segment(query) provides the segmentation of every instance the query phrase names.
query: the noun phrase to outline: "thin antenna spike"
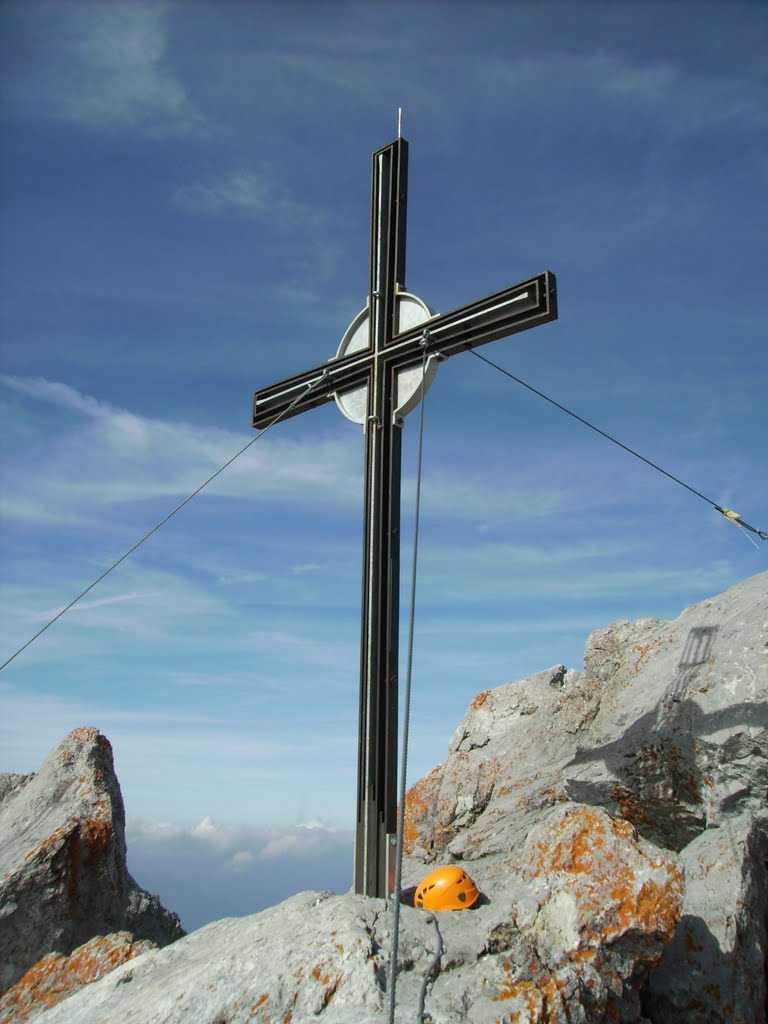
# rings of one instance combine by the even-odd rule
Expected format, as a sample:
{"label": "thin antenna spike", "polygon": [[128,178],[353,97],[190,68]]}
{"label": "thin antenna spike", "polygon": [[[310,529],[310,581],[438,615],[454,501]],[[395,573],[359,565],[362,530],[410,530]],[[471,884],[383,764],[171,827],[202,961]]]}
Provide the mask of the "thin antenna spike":
{"label": "thin antenna spike", "polygon": [[398,140],[401,139],[402,119],[402,107],[398,107]]}

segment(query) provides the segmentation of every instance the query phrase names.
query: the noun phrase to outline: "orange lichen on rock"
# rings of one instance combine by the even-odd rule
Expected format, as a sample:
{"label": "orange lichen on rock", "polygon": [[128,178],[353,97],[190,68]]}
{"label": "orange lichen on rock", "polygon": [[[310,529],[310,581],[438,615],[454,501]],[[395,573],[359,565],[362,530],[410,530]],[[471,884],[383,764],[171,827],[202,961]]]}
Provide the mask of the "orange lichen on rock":
{"label": "orange lichen on rock", "polygon": [[114,830],[111,820],[93,817],[86,819],[81,823],[80,830],[81,837],[92,855],[107,850],[114,840]]}
{"label": "orange lichen on rock", "polygon": [[470,704],[470,710],[478,710],[487,700],[491,692],[490,690],[485,690],[477,694]]}
{"label": "orange lichen on rock", "polygon": [[596,851],[603,848],[605,836],[605,822],[606,816],[588,807],[582,807],[574,814],[567,815],[558,822],[547,841],[541,840],[536,844],[536,857],[532,856],[530,862],[535,877],[543,872],[548,873],[559,871],[578,874],[590,874],[594,871]]}
{"label": "orange lichen on rock", "polygon": [[80,947],[67,957],[53,952],[27,971],[19,981],[0,998],[0,1020],[5,1024],[22,1024],[34,1014],[54,1006],[72,993],[102,977],[122,964],[155,947],[153,943],[146,941],[135,942],[129,933],[123,932],[112,935],[98,937]]}
{"label": "orange lichen on rock", "polygon": [[534,982],[529,980],[522,980],[520,981],[512,981],[503,985],[499,990],[498,994],[495,1001],[502,1002],[520,998],[526,1003],[526,1008],[530,1012],[538,1011],[541,1007],[541,995],[536,987]]}
{"label": "orange lichen on rock", "polygon": [[405,797],[405,807],[403,837],[403,849],[406,856],[411,854],[419,839],[419,826],[427,817],[430,811],[434,807],[442,779],[442,765],[440,765],[409,789]]}
{"label": "orange lichen on rock", "polygon": [[326,976],[322,982],[324,989],[322,999],[322,1007],[320,1012],[326,1009],[333,999],[340,985],[342,980],[341,976],[337,976],[333,978]]}
{"label": "orange lichen on rock", "polygon": [[66,837],[70,835],[75,824],[76,826],[76,819],[70,818],[66,824],[60,826],[56,829],[44,840],[27,853],[22,860],[26,863],[56,849]]}
{"label": "orange lichen on rock", "polygon": [[639,655],[633,667],[634,674],[638,674],[644,663],[651,654],[657,654],[663,649],[663,641],[659,639],[643,644],[635,644],[633,648],[633,652]]}
{"label": "orange lichen on rock", "polygon": [[[96,728],[86,726],[77,728],[71,731],[67,737],[67,741],[74,744],[85,746],[99,739],[100,735]],[[105,737],[100,738],[104,741],[111,753],[111,747]]]}
{"label": "orange lichen on rock", "polygon": [[[553,972],[537,969],[533,978],[527,977],[504,978],[493,1001],[500,1003],[510,1003],[514,1005],[505,1007],[505,1016],[497,1024],[557,1024],[561,1021],[569,1019],[565,994],[565,986],[561,979]],[[512,973],[514,969],[512,964],[505,962],[501,965],[505,972]]]}
{"label": "orange lichen on rock", "polygon": [[[618,902],[614,912],[617,929],[622,931],[632,928],[642,927],[644,931],[666,933],[671,935],[679,918],[679,903],[674,898],[674,891],[670,894],[668,885],[662,885],[652,879],[648,879],[643,883],[638,892],[634,892],[632,886],[633,879],[628,873],[623,883],[613,887],[611,891],[611,897]],[[680,892],[682,895],[682,873],[680,873]]]}
{"label": "orange lichen on rock", "polygon": [[337,976],[333,978],[327,973],[319,966],[315,966],[311,972],[311,978],[324,988],[323,997],[323,1010],[331,1002],[341,982],[341,977]]}
{"label": "orange lichen on rock", "polygon": [[534,845],[527,867],[529,877],[545,880],[554,890],[570,892],[579,910],[580,939],[588,944],[604,944],[629,931],[670,938],[680,917],[684,884],[682,868],[670,859],[650,856],[641,847],[634,829],[629,822],[613,819],[604,812],[590,807],[582,807],[564,815],[549,831],[546,840],[540,839]]}
{"label": "orange lichen on rock", "polygon": [[583,947],[569,952],[568,956],[570,960],[576,963],[589,963],[594,961],[597,956],[597,950],[589,947]]}
{"label": "orange lichen on rock", "polygon": [[499,759],[495,757],[484,758],[477,771],[476,794],[477,801],[483,806],[486,806],[494,789],[496,781],[499,776],[500,766]]}
{"label": "orange lichen on rock", "polygon": [[63,855],[66,866],[65,876],[67,880],[66,893],[73,906],[77,899],[82,866],[90,867],[94,860],[107,856],[115,841],[114,827],[109,817],[93,817],[80,821],[71,815],[65,823],[57,828],[41,843],[28,852],[24,857],[24,862],[37,861],[50,861],[58,855]]}

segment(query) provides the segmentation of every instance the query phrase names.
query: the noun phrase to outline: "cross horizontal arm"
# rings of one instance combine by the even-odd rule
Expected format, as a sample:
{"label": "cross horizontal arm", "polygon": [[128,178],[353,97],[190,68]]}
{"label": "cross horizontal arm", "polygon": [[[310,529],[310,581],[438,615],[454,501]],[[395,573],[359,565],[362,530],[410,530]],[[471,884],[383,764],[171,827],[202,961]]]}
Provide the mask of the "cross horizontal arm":
{"label": "cross horizontal arm", "polygon": [[252,426],[261,429],[277,418],[287,419],[332,400],[335,391],[347,391],[367,382],[370,371],[371,356],[369,351],[363,351],[329,361],[297,375],[254,392]]}
{"label": "cross horizontal arm", "polygon": [[546,271],[531,279],[508,287],[451,312],[434,317],[425,323],[395,336],[391,348],[405,351],[427,334],[427,353],[448,356],[557,319],[556,279],[552,271]]}
{"label": "cross horizontal arm", "polygon": [[[427,336],[427,354],[438,354],[445,357],[557,319],[556,278],[550,270],[501,290],[449,313],[438,315],[420,325],[393,337],[382,354],[387,362],[401,369],[420,362],[423,357],[422,339]],[[369,382],[374,355],[370,348],[339,357],[254,393],[252,426],[261,429],[277,418],[289,418],[332,400],[335,393],[343,393]]]}

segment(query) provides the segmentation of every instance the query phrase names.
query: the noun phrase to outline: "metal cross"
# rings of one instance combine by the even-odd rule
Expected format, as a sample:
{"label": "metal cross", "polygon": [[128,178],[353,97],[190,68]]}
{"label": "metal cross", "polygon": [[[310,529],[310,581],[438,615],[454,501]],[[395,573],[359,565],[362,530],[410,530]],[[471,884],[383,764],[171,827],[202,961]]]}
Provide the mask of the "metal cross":
{"label": "metal cross", "polygon": [[289,418],[333,399],[348,418],[364,424],[366,442],[357,811],[354,877],[354,892],[383,898],[391,894],[397,800],[399,568],[401,438],[403,416],[416,406],[432,379],[438,360],[557,318],[556,277],[549,270],[446,314],[434,315],[426,304],[405,292],[405,257],[408,143],[401,137],[372,156],[370,282],[368,306],[351,324],[334,359],[254,393],[253,426],[261,429],[279,417]]}

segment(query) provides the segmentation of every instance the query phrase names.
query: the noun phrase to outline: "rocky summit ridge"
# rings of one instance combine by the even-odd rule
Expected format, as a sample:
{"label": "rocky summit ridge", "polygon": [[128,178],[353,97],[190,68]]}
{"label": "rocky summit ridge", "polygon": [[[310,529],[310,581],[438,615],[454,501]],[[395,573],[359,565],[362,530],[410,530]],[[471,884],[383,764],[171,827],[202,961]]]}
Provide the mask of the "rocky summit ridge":
{"label": "rocky summit ridge", "polygon": [[109,741],[94,728],[75,729],[49,755],[36,775],[0,775],[0,994],[15,985],[28,970],[53,951],[65,957],[92,938],[122,932],[154,946],[162,946],[184,935],[177,916],[163,909],[157,897],[146,892],[133,879],[127,870],[124,808]]}
{"label": "rocky summit ridge", "polygon": [[[766,1019],[768,815],[768,572],[688,609],[672,622],[650,619],[618,623],[590,634],[582,672],[559,666],[476,695],[449,745],[447,759],[408,791],[406,803],[404,887],[412,887],[436,864],[461,863],[483,893],[473,910],[435,915],[444,945],[439,971],[426,992],[426,1011],[433,1024],[597,1024],[601,1022],[672,1024],[758,1024]],[[33,1020],[42,1024],[229,1024],[321,1021],[348,1024],[385,1019],[387,970],[392,944],[392,902],[311,891],[250,917],[222,920],[158,949],[131,930],[130,897],[119,899],[126,914],[74,948],[76,926],[62,949],[48,933],[46,954],[0,999],[0,1024]],[[55,882],[60,900],[71,890],[92,899],[86,868],[108,842],[102,827],[115,813],[92,803],[60,833],[53,790],[46,810],[39,809],[33,861],[55,846],[76,871]],[[405,904],[401,909],[396,1021],[416,1021],[422,984],[435,956],[437,935],[428,915]],[[17,803],[34,782],[5,777],[0,783],[0,840],[27,826]],[[12,864],[26,863],[30,836],[11,840]],[[75,733],[57,750],[80,758]],[[67,909],[81,922],[83,906],[72,896]],[[28,909],[29,938],[41,918]],[[82,744],[94,758],[103,738]]]}

